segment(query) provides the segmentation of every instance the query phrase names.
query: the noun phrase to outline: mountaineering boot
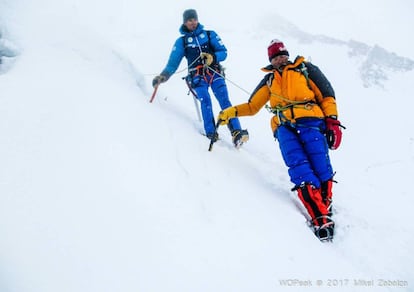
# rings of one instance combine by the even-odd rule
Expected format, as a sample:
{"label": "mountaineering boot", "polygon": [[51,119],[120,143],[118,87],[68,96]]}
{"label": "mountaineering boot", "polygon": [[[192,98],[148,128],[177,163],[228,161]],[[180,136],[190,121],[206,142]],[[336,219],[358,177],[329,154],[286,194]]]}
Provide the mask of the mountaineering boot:
{"label": "mountaineering boot", "polygon": [[216,132],[214,133],[212,133],[206,134],[206,136],[210,141],[211,139],[213,143],[218,141],[219,137],[218,133]]}
{"label": "mountaineering boot", "polygon": [[298,196],[304,205],[311,219],[310,224],[312,225],[314,233],[321,241],[331,241],[333,237],[334,233],[334,223],[330,216],[327,208],[322,198],[321,191],[319,188],[317,188],[310,184],[303,184],[297,187]]}
{"label": "mountaineering boot", "polygon": [[247,130],[236,130],[232,131],[232,139],[233,143],[236,148],[240,148],[243,144],[249,140],[249,135]]}
{"label": "mountaineering boot", "polygon": [[321,191],[322,199],[327,208],[329,217],[330,216],[332,216],[332,188],[333,180],[331,179],[329,180],[321,183]]}
{"label": "mountaineering boot", "polygon": [[334,230],[335,224],[333,220],[328,216],[324,216],[326,224],[325,222],[323,225],[319,226],[315,225],[313,226],[314,232],[314,233],[319,239],[319,240],[323,242],[332,241],[334,236]]}

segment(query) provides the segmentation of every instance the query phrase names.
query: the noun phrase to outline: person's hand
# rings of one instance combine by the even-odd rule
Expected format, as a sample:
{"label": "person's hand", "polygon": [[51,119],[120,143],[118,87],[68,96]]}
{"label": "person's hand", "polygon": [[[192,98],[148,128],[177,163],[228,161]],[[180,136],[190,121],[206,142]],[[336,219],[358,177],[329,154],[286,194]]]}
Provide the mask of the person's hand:
{"label": "person's hand", "polygon": [[159,76],[155,76],[152,82],[152,86],[155,87],[164,82],[167,80],[166,76],[162,75],[157,75]]}
{"label": "person's hand", "polygon": [[214,61],[213,55],[212,55],[208,53],[202,52],[200,55],[201,60],[203,60],[205,65],[209,66],[213,63],[213,59]]}
{"label": "person's hand", "polygon": [[237,117],[237,108],[235,107],[230,107],[226,109],[221,111],[218,116],[218,121],[220,125],[224,125],[228,124],[230,119],[236,117]]}
{"label": "person's hand", "polygon": [[334,150],[338,149],[341,143],[342,138],[342,134],[341,127],[345,129],[345,127],[341,125],[340,121],[337,120],[336,116],[330,116],[325,119],[326,123],[326,133],[325,133],[329,149]]}

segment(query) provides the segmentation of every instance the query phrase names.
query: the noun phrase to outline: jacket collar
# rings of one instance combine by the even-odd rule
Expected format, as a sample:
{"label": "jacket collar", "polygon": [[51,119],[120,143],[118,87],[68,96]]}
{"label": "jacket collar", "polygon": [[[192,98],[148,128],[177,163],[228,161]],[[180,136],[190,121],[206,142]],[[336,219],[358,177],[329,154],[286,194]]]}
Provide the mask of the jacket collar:
{"label": "jacket collar", "polygon": [[[303,61],[304,63],[305,58],[302,56],[297,56],[294,61],[293,63],[289,61],[289,62],[283,69],[283,71],[293,68],[295,68],[299,66]],[[272,72],[279,71],[270,64],[260,69],[263,71],[266,72]]]}
{"label": "jacket collar", "polygon": [[189,31],[184,24],[181,25],[179,29],[179,31],[182,35],[187,36],[198,36],[204,29],[204,27],[200,22],[194,31]]}

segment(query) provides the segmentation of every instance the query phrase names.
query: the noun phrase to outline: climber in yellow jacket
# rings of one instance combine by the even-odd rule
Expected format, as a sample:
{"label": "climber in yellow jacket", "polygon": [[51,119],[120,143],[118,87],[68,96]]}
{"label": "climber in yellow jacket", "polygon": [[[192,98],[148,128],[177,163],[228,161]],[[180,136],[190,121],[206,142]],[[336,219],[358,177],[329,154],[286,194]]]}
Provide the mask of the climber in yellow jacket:
{"label": "climber in yellow jacket", "polygon": [[268,47],[268,53],[270,64],[262,69],[266,74],[249,98],[248,102],[230,107],[220,112],[218,119],[223,124],[227,124],[231,118],[254,115],[264,106],[269,103],[268,109],[274,114],[271,119],[271,126],[274,137],[278,140],[282,155],[289,170],[290,178],[299,197],[310,215],[316,236],[322,240],[332,240],[334,233],[334,222],[332,218],[332,186],[334,174],[327,149],[337,149],[340,145],[342,136],[334,91],[329,81],[316,65],[305,61],[304,57],[298,56],[293,62],[289,61],[289,54],[283,42],[273,39]]}

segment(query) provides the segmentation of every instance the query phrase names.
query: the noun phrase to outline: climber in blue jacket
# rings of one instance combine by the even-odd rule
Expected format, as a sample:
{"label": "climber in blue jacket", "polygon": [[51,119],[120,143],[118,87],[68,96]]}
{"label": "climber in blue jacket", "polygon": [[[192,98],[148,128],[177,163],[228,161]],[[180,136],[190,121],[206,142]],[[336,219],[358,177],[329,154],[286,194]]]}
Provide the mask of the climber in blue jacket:
{"label": "climber in blue jacket", "polygon": [[[188,64],[188,73],[187,80],[194,91],[197,99],[200,101],[205,133],[207,137],[215,142],[218,138],[210,94],[209,90],[210,86],[221,108],[224,109],[232,106],[230,101],[222,67],[219,63],[227,58],[227,50],[218,34],[212,30],[205,30],[203,25],[198,22],[198,16],[196,10],[192,9],[186,9],[183,14],[183,22],[179,30],[182,35],[176,40],[169,57],[168,63],[162,72],[154,78],[152,84],[154,88],[161,83],[165,82],[175,73],[184,57],[186,57]],[[240,147],[242,144],[248,140],[248,131],[242,129],[238,118],[233,118],[228,122],[228,127],[232,135],[232,141],[236,148]]]}

